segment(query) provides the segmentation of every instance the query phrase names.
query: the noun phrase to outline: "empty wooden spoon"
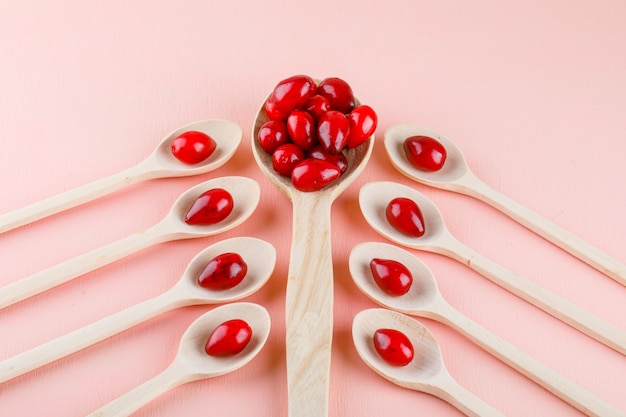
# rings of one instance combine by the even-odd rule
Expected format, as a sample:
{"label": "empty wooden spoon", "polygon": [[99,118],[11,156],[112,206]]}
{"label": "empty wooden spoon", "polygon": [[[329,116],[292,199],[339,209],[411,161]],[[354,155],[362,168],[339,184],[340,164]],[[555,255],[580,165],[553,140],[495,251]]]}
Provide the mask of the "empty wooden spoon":
{"label": "empty wooden spoon", "polygon": [[[87,417],[117,417],[128,416],[150,401],[168,390],[185,383],[220,376],[234,371],[242,367],[255,357],[264,345],[268,337],[270,329],[270,317],[266,309],[259,305],[251,303],[234,303],[218,307],[206,313],[192,323],[182,337],[178,352],[170,366],[158,375],[99,409],[91,413]],[[209,356],[204,349],[209,335],[216,327],[225,322],[233,319],[241,319],[248,323],[252,330],[252,338],[243,351],[232,356]]]}
{"label": "empty wooden spoon", "polygon": [[292,241],[286,295],[286,337],[289,417],[305,416],[322,417],[328,415],[328,404],[331,346],[333,327],[333,272],[330,229],[331,204],[356,178],[365,168],[373,149],[374,135],[361,145],[347,152],[348,168],[333,184],[319,191],[309,192],[299,191],[293,186],[289,177],[282,176],[273,169],[271,155],[263,150],[256,139],[260,128],[268,119],[264,111],[265,102],[258,111],[252,130],[252,148],[254,157],[262,172],[293,203]]}
{"label": "empty wooden spoon", "polygon": [[[249,237],[238,237],[229,239],[213,244],[194,257],[181,278],[171,289],[164,293],[72,332],[0,362],[0,383],[16,377],[69,355],[167,311],[184,306],[224,303],[240,299],[254,293],[266,283],[274,269],[276,258],[276,251],[272,245],[262,240]],[[246,263],[248,270],[242,282],[232,288],[222,290],[203,288],[198,283],[198,277],[210,261],[217,256],[229,252],[238,253]]]}
{"label": "empty wooden spoon", "polygon": [[[128,186],[145,180],[169,177],[178,177],[196,175],[208,172],[219,167],[229,160],[241,142],[242,134],[241,128],[235,123],[225,120],[202,120],[181,127],[168,134],[148,157],[137,165],[121,172],[62,193],[5,214],[0,216],[0,233],[2,233],[93,200]],[[209,135],[217,145],[215,151],[204,161],[191,165],[183,163],[174,157],[171,150],[172,141],[181,134],[188,131],[198,131]]]}
{"label": "empty wooden spoon", "polygon": [[[460,149],[450,140],[434,131],[415,125],[401,124],[390,127],[385,133],[385,147],[392,163],[401,173],[414,180],[433,187],[444,189],[470,196],[482,201],[501,211],[524,226],[605,274],[621,284],[626,286],[626,265],[613,258],[592,245],[559,226],[492,188],[479,179],[470,169]],[[427,136],[437,140],[443,145],[447,153],[447,159],[440,171],[429,172],[415,168],[407,159],[403,149],[403,143],[409,136]]]}
{"label": "empty wooden spoon", "polygon": [[[234,176],[213,179],[194,186],[182,194],[174,203],[167,216],[160,222],[152,227],[82,255],[10,284],[0,289],[0,309],[37,294],[115,261],[149,246],[169,241],[210,236],[229,230],[245,221],[256,209],[260,196],[260,190],[257,182],[249,178]],[[190,225],[184,222],[184,216],[196,199],[203,193],[213,188],[222,188],[229,192],[233,199],[234,207],[231,213],[222,221],[209,225]]]}
{"label": "empty wooden spoon", "polygon": [[[375,302],[387,308],[411,315],[432,319],[454,328],[491,354],[587,415],[596,417],[623,416],[624,414],[555,371],[504,340],[493,334],[450,306],[439,291],[433,273],[423,262],[407,251],[389,244],[373,242],[356,245],[350,254],[349,269],[356,286]],[[413,283],[407,293],[401,296],[389,295],[375,283],[370,266],[370,261],[375,258],[388,259],[399,262],[408,268],[413,278]]]}
{"label": "empty wooden spoon", "polygon": [[[475,270],[498,285],[582,332],[621,353],[626,355],[626,332],[607,322],[576,305],[479,254],[459,241],[448,231],[441,214],[434,204],[422,194],[407,186],[392,182],[370,182],[361,188],[359,198],[360,209],[369,225],[381,235],[394,242],[404,246],[447,256]],[[396,197],[404,197],[414,201],[421,210],[425,225],[425,234],[420,237],[412,237],[397,230],[386,221],[385,211],[387,204]]]}
{"label": "empty wooden spoon", "polygon": [[[445,367],[439,346],[433,335],[417,321],[398,312],[382,309],[369,309],[359,312],[354,319],[352,329],[353,342],[359,355],[366,364],[377,373],[395,384],[403,387],[433,395],[449,403],[467,415],[473,417],[503,417],[504,415],[464,388],[455,381]],[[389,364],[379,356],[375,349],[372,339],[374,334],[379,329],[395,329],[406,335],[413,345],[415,353],[412,361],[405,366],[394,366]]]}

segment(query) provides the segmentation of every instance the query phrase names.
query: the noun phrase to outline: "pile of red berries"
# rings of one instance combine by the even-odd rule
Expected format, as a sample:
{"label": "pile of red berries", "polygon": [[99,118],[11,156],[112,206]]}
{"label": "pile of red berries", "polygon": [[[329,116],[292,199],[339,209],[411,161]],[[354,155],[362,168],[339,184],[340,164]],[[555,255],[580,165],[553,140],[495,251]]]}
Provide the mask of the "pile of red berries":
{"label": "pile of red berries", "polygon": [[282,175],[289,177],[296,188],[302,191],[315,191],[330,185],[346,171],[349,164],[343,151],[348,148],[354,148],[366,142],[373,134],[377,125],[377,115],[371,107],[364,105],[357,106],[351,87],[341,78],[326,78],[318,84],[310,77],[305,75],[296,75],[279,82],[265,104],[265,112],[270,120],[260,127],[257,137],[260,146],[268,153],[272,155],[273,168]]}

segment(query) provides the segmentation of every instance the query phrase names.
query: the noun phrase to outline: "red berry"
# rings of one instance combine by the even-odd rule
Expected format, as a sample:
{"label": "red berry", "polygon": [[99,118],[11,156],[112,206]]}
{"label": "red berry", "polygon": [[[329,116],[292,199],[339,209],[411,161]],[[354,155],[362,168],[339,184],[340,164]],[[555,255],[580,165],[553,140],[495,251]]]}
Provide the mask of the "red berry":
{"label": "red berry", "polygon": [[231,356],[241,352],[247,345],[251,339],[252,333],[252,329],[244,320],[238,319],[234,319],[225,322],[216,327],[210,335],[205,346],[205,351],[208,355],[215,356]]}
{"label": "red berry", "polygon": [[406,294],[410,289],[413,280],[411,272],[402,263],[392,260],[375,258],[370,261],[370,268],[375,281],[380,288],[388,294],[398,296]]}
{"label": "red berry", "polygon": [[275,151],[277,147],[283,144],[288,143],[289,139],[286,122],[276,120],[270,120],[261,126],[258,132],[258,140],[260,145],[266,152],[271,153]]}
{"label": "red berry", "polygon": [[423,217],[421,211],[417,205],[413,200],[407,198],[399,197],[400,198],[395,198],[389,202],[386,208],[386,218],[391,225],[398,230],[408,235],[416,237],[420,237],[424,235],[425,229]]}
{"label": "red berry", "polygon": [[226,218],[231,212],[233,208],[233,198],[229,192],[220,188],[215,188],[207,191],[200,195],[194,202],[186,214],[184,220],[188,225],[208,225],[216,223]]}
{"label": "red berry", "polygon": [[355,148],[369,139],[375,131],[377,126],[377,116],[373,109],[365,104],[357,107],[349,114],[350,126],[350,132],[349,139],[346,145],[351,148]]}
{"label": "red berry", "polygon": [[308,150],[315,144],[316,138],[316,131],[315,122],[312,116],[305,111],[297,110],[290,114],[287,120],[287,127],[289,135],[292,141],[304,150]]}
{"label": "red berry", "polygon": [[320,82],[319,86],[317,88],[317,94],[322,96],[328,99],[333,110],[337,110],[343,113],[347,114],[351,112],[355,106],[355,99],[351,88],[348,83],[339,78],[333,77],[331,78],[327,78]]}
{"label": "red berry", "polygon": [[374,333],[373,340],[375,349],[380,356],[388,363],[394,366],[404,366],[410,363],[414,356],[414,348],[408,337],[401,332],[393,329],[379,329]]}
{"label": "red berry", "polygon": [[201,273],[198,278],[198,283],[201,287],[213,290],[223,290],[231,288],[239,284],[243,279],[247,273],[247,265],[241,256],[236,253],[229,252],[218,255],[209,262]]}
{"label": "red berry", "polygon": [[322,115],[318,121],[317,133],[319,141],[328,153],[335,154],[341,151],[346,145],[349,137],[350,127],[350,121],[342,112],[331,110]]}
{"label": "red berry", "polygon": [[341,175],[341,171],[337,166],[330,162],[313,158],[309,158],[304,160],[294,167],[291,175],[292,183],[296,189],[307,192],[320,190],[330,184]]}
{"label": "red berry", "polygon": [[216,148],[216,143],[211,137],[202,132],[194,131],[187,131],[178,136],[172,141],[171,148],[172,154],[180,161],[187,164],[196,164],[205,160],[213,153]]}
{"label": "red berry", "polygon": [[330,103],[327,98],[319,95],[313,95],[305,104],[303,109],[312,115],[316,120],[320,118],[325,112],[331,110]]}
{"label": "red berry", "polygon": [[335,154],[331,154],[325,151],[322,145],[316,145],[309,153],[309,157],[324,160],[332,163],[338,167],[342,173],[346,171],[348,164],[346,156],[341,152]]}
{"label": "red berry", "polygon": [[277,109],[274,103],[271,99],[268,99],[265,104],[265,110],[267,115],[269,119],[274,120],[286,121],[289,114],[288,112],[283,112]]}
{"label": "red berry", "polygon": [[404,141],[403,145],[407,158],[412,165],[419,169],[427,171],[437,171],[441,169],[445,162],[447,154],[443,145],[433,138],[425,136],[413,136],[408,138]]}
{"label": "red berry", "polygon": [[302,107],[316,92],[316,85],[314,80],[310,77],[303,75],[296,75],[280,81],[273,91],[270,99],[277,110],[283,113],[289,113]]}
{"label": "red berry", "polygon": [[280,174],[286,176],[290,176],[294,167],[306,158],[304,152],[300,147],[292,143],[288,143],[278,147],[272,155],[272,160],[273,168]]}

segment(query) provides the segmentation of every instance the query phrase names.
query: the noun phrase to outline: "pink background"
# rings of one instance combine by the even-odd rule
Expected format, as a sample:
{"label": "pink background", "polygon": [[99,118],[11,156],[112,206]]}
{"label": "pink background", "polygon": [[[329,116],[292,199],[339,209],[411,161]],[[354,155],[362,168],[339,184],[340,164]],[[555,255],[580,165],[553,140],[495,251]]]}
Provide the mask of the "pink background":
{"label": "pink background", "polygon": [[[626,330],[626,289],[478,201],[412,183],[393,169],[382,147],[383,131],[397,123],[414,123],[436,129],[460,145],[478,177],[626,263],[626,194],[623,187],[626,121],[626,3],[618,1],[449,1],[345,2],[323,0],[305,5],[286,1],[243,2],[163,1],[57,2],[0,0],[0,214],[129,167],[146,157],[165,134],[182,125],[205,117],[235,120],[244,130],[242,145],[230,162],[215,172],[196,177],[148,182],[0,236],[0,286],[156,224],[183,190],[215,176],[242,175],[256,179],[262,187],[262,202],[248,222],[222,236],[155,246],[0,312],[0,359],[4,359],[165,291],[178,280],[189,260],[203,248],[222,238],[250,235],[275,244],[279,258],[274,275],[261,291],[246,299],[267,306],[274,324],[267,346],[254,361],[236,373],[175,388],[137,412],[137,416],[286,416],[286,385],[284,351],[284,296],[291,235],[291,204],[261,174],[249,150],[252,119],[262,99],[279,80],[300,72],[319,78],[336,75],[349,81],[359,99],[375,108],[380,120],[374,153],[364,174],[334,203],[332,216],[336,303],[329,416],[458,416],[462,413],[437,398],[393,386],[362,363],[352,344],[350,330],[355,313],[375,306],[352,284],[346,264],[351,247],[363,241],[386,241],[367,226],[357,207],[359,186],[372,180],[391,180],[416,187],[439,205],[453,234],[470,247]],[[172,311],[85,350],[0,386],[1,416],[82,416],[162,371],[173,358],[183,331],[208,307],[194,307]],[[458,310],[626,413],[626,358],[511,295],[464,266],[440,256],[415,252],[435,273],[445,298]],[[580,413],[442,324],[420,319],[439,339],[448,370],[463,386],[508,416],[576,416]]]}

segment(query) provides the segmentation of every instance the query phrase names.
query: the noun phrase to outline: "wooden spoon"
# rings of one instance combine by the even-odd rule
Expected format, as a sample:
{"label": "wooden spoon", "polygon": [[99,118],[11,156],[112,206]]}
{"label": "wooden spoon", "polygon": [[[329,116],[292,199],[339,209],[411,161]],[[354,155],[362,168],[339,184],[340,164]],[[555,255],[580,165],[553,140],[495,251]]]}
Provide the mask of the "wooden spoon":
{"label": "wooden spoon", "polygon": [[[270,329],[270,316],[264,307],[251,303],[234,303],[215,308],[194,321],[183,335],[177,355],[169,367],[158,375],[99,409],[89,414],[89,417],[117,417],[128,416],[150,401],[168,390],[185,383],[220,376],[234,371],[245,365],[257,355],[267,340]],[[214,357],[205,353],[204,348],[209,335],[217,326],[230,319],[241,319],[247,322],[252,329],[252,338],[243,351],[233,356],[223,357]]]}
{"label": "wooden spoon", "polygon": [[[241,142],[242,132],[240,127],[231,121],[223,120],[202,120],[183,126],[168,134],[148,157],[137,165],[121,172],[62,193],[5,214],[0,216],[0,233],[2,233],[93,200],[133,184],[146,180],[159,178],[188,176],[206,173],[219,167],[229,160]],[[172,141],[181,134],[191,130],[203,132],[212,137],[216,143],[216,149],[210,157],[200,163],[192,165],[185,164],[176,159],[171,152]]]}
{"label": "wooden spoon", "polygon": [[[491,354],[552,393],[587,415],[597,417],[624,416],[624,414],[524,352],[480,326],[448,304],[439,291],[433,273],[423,262],[407,251],[392,245],[383,243],[370,242],[358,245],[352,249],[349,261],[349,269],[355,285],[372,300],[385,307],[411,315],[435,320],[454,328]],[[409,269],[413,277],[413,283],[408,293],[402,296],[387,295],[374,281],[369,264],[373,258],[391,259],[401,263]]]}
{"label": "wooden spoon", "polygon": [[[101,267],[154,244],[189,238],[196,238],[214,235],[231,229],[245,221],[256,209],[260,196],[260,188],[254,180],[243,177],[234,176],[232,177],[222,177],[204,182],[189,189],[176,200],[167,216],[155,226],[97,249],[15,282],[0,289],[0,309],[64,283],[76,277]],[[199,195],[212,188],[223,188],[233,196],[234,208],[227,218],[215,224],[203,226],[185,224],[184,219],[185,214]]]}
{"label": "wooden spoon", "polygon": [[[409,187],[393,182],[371,182],[361,188],[359,198],[360,207],[365,218],[372,228],[389,240],[404,246],[447,256],[472,268],[498,285],[580,331],[621,353],[626,355],[626,332],[618,328],[563,298],[499,265],[469,248],[452,236],[446,227],[441,214],[434,204],[422,194]],[[426,232],[422,237],[416,238],[401,233],[388,223],[385,216],[385,210],[389,201],[397,197],[405,197],[414,201],[420,208],[424,218]]]}
{"label": "wooden spoon", "polygon": [[265,113],[263,104],[257,113],[253,127],[252,142],[253,155],[261,170],[279,190],[289,198],[293,205],[293,218],[292,241],[286,296],[286,337],[288,392],[288,416],[293,417],[305,416],[320,417],[328,415],[328,400],[331,346],[333,327],[333,272],[330,231],[331,204],[364,169],[373,149],[374,135],[365,143],[347,152],[348,169],[333,184],[319,191],[303,192],[296,189],[288,177],[284,177],[275,172],[272,166],[271,156],[262,149],[256,140],[259,129],[268,119]]}
{"label": "wooden spoon", "polygon": [[[0,362],[0,383],[4,382],[57,360],[105,339],[167,311],[184,306],[224,303],[240,299],[254,293],[266,283],[274,269],[276,258],[276,251],[272,245],[262,240],[249,237],[239,237],[222,241],[210,246],[194,257],[178,283],[166,292],[101,320],[10,358]],[[197,281],[199,275],[210,261],[217,256],[228,252],[234,252],[239,254],[247,264],[248,271],[243,281],[235,287],[225,290],[212,290],[200,287]]]}
{"label": "wooden spoon", "polygon": [[[473,417],[504,417],[504,415],[464,388],[455,381],[445,367],[437,341],[431,333],[417,321],[397,312],[384,309],[370,309],[359,312],[354,319],[352,329],[353,342],[360,357],[370,368],[380,375],[399,386],[433,395],[449,403],[467,415]],[[413,345],[415,352],[413,360],[405,366],[393,366],[384,361],[376,352],[372,339],[377,329],[395,329],[405,334]]]}
{"label": "wooden spoon", "polygon": [[[480,180],[470,169],[460,149],[450,140],[434,131],[415,125],[402,124],[391,127],[385,133],[385,147],[392,163],[401,173],[414,180],[427,185],[471,196],[488,204],[502,212],[534,232],[620,283],[626,286],[626,265],[611,257],[597,248],[550,221],[490,187]],[[430,172],[420,170],[416,168],[407,160],[403,148],[404,140],[408,137],[416,135],[428,136],[437,140],[445,147],[447,154],[446,162],[440,171]]]}

